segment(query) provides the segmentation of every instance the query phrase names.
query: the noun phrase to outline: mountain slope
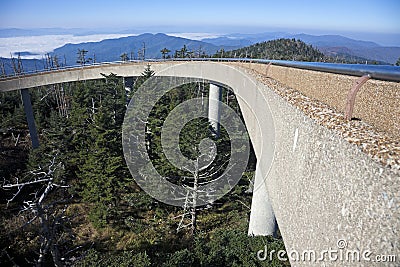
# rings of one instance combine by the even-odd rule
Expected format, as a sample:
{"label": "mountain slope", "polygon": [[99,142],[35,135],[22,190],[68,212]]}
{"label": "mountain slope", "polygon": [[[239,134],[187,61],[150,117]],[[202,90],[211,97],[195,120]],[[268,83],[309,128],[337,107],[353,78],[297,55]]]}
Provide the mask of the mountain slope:
{"label": "mountain slope", "polygon": [[253,45],[230,51],[225,52],[220,56],[227,57],[240,57],[266,59],[286,60],[305,61],[320,61],[324,58],[324,54],[310,45],[308,45],[302,41],[293,39],[288,39],[280,38],[282,39],[273,40],[265,42],[257,43]]}
{"label": "mountain slope", "polygon": [[379,45],[373,42],[364,41],[351,39],[349,38],[338,35],[325,35],[317,36],[305,34],[295,34],[297,35],[293,35],[293,38],[299,39],[305,42],[314,46],[321,47],[328,47],[326,46],[332,47],[339,46],[351,48],[369,48],[380,47]]}
{"label": "mountain slope", "polygon": [[83,43],[77,44],[68,44],[54,50],[52,54],[62,58],[66,57],[67,61],[67,65],[76,65],[78,48],[88,50],[87,57],[96,58],[96,62],[116,61],[121,59],[121,54],[126,53],[129,58],[135,59],[139,57],[144,46],[146,58],[162,58],[161,49],[166,48],[170,50],[170,55],[172,56],[176,50],[180,50],[185,45],[188,50],[193,50],[196,54],[200,50],[208,54],[214,53],[220,48],[218,46],[200,41],[193,40],[177,37],[169,36],[161,33],[155,34],[146,33],[141,35],[126,37],[115,39],[109,39],[98,42]]}
{"label": "mountain slope", "polygon": [[361,49],[352,49],[352,54],[356,56],[367,58],[369,58],[380,61],[387,62],[391,64],[395,64],[396,62],[400,57],[400,47],[375,47],[377,48]]}
{"label": "mountain slope", "polygon": [[218,46],[230,46],[239,48],[253,44],[254,43],[250,40],[237,38],[223,37],[218,37],[216,38],[206,38],[201,40],[204,42],[205,42]]}
{"label": "mountain slope", "polygon": [[316,47],[326,55],[329,56],[334,56],[338,54],[343,55],[350,58],[354,57],[367,59],[370,61],[379,61],[394,64],[400,56],[400,47],[384,47],[372,42],[356,40],[338,35],[323,35],[319,36],[306,34],[292,34],[280,32],[272,32],[270,33],[248,34],[232,34],[224,36],[226,38],[221,38],[207,39],[203,40],[213,44],[218,43],[218,45],[226,45],[224,46],[234,45],[240,42],[253,44],[266,41],[282,38],[299,39],[310,45]]}
{"label": "mountain slope", "polygon": [[265,32],[267,33],[247,34],[236,33],[234,34],[230,34],[220,37],[214,38],[210,38],[202,39],[201,41],[207,42],[212,44],[224,46],[234,46],[238,44],[238,43],[242,43],[243,45],[242,47],[251,45],[257,43],[273,40],[283,38],[289,38],[290,35],[288,33],[280,32]]}
{"label": "mountain slope", "polygon": [[[23,69],[24,72],[28,72],[38,70],[43,70],[44,68],[44,63],[42,60],[34,59],[22,59],[21,61]],[[4,58],[0,57],[0,76],[4,74],[3,71],[4,71],[7,75],[11,75],[14,74],[12,59],[8,58]],[[14,64],[18,65],[18,63],[17,59],[14,59]],[[3,66],[4,66],[4,70],[3,70]]]}

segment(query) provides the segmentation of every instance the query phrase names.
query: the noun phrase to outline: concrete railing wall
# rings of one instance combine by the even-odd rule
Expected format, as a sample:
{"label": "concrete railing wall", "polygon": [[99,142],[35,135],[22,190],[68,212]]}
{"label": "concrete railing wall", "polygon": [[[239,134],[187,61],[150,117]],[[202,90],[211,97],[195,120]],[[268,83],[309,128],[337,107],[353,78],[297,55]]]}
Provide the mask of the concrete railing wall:
{"label": "concrete railing wall", "polygon": [[[354,82],[359,78],[352,76],[328,73],[287,67],[275,66],[273,65],[268,68],[268,76],[290,87],[298,90],[309,97],[318,99],[339,111],[344,112],[348,93]],[[392,136],[400,139],[400,82],[392,82],[369,79],[361,88],[357,94],[355,104],[353,116],[362,120],[382,131]],[[251,63],[242,65],[252,69],[262,74],[266,74],[268,65]]]}
{"label": "concrete railing wall", "polygon": [[[345,252],[352,251],[366,252],[371,251],[373,255],[399,255],[400,251],[400,190],[399,173],[383,167],[358,149],[356,145],[352,145],[328,129],[316,124],[309,118],[267,88],[263,88],[264,95],[268,100],[274,120],[275,134],[275,149],[272,167],[265,178],[269,198],[272,203],[273,209],[288,252],[295,251],[301,254],[306,251],[315,251],[318,258],[323,251],[332,250]],[[292,266],[386,266],[381,263],[375,263],[363,261],[330,260],[326,254],[324,262],[292,261]],[[346,248],[342,250],[337,245],[342,240],[347,243]]]}

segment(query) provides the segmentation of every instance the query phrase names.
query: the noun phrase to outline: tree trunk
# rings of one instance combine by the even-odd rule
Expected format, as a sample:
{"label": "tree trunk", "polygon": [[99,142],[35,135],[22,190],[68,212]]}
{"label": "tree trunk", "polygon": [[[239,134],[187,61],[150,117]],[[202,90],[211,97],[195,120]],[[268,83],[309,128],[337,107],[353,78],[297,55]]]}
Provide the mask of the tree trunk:
{"label": "tree trunk", "polygon": [[191,228],[192,232],[192,236],[195,236],[196,232],[197,224],[197,199],[198,181],[198,164],[199,160],[197,157],[196,163],[194,175],[193,195],[192,214],[191,214],[192,216],[191,221],[192,219],[192,226]]}

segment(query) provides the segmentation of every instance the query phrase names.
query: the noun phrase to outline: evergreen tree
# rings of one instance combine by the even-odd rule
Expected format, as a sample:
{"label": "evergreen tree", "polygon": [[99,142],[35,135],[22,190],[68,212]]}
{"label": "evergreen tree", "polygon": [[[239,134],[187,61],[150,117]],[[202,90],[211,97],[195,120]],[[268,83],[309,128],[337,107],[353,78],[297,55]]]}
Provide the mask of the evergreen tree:
{"label": "evergreen tree", "polygon": [[83,66],[84,65],[85,65],[91,61],[92,59],[90,58],[86,58],[86,53],[87,55],[88,51],[84,49],[78,49],[77,55],[78,55],[76,63],[77,63]]}
{"label": "evergreen tree", "polygon": [[129,96],[129,98],[132,98],[133,95],[140,86],[148,79],[153,76],[154,76],[155,72],[151,69],[151,65],[149,64],[148,63],[144,70],[141,74],[136,80],[134,84],[133,89],[130,93]]}
{"label": "evergreen tree", "polygon": [[169,53],[172,51],[166,48],[164,48],[160,51],[162,54],[162,58],[165,59],[166,59],[166,58],[168,54]]}
{"label": "evergreen tree", "polygon": [[125,92],[121,81],[115,74],[110,75],[104,75],[105,79],[96,82],[90,86],[84,86],[83,94],[79,92],[76,96],[79,101],[74,102],[75,111],[72,115],[75,121],[75,126],[79,128],[80,133],[75,136],[75,144],[79,153],[76,164],[79,168],[78,177],[80,181],[80,193],[84,201],[94,204],[90,214],[92,220],[95,225],[100,227],[105,226],[109,215],[118,204],[120,191],[123,186],[127,176],[127,171],[123,159],[121,143],[121,130],[123,119],[125,112]]}
{"label": "evergreen tree", "polygon": [[21,128],[27,124],[23,107],[21,100],[20,91],[11,91],[13,92],[0,93],[0,115],[2,119],[0,121],[0,129],[6,130],[8,128]]}
{"label": "evergreen tree", "polygon": [[292,39],[278,39],[265,42],[257,43],[253,45],[246,47],[230,51],[219,50],[213,57],[228,57],[228,58],[237,56],[244,58],[253,58],[266,59],[285,60],[308,61],[320,61],[325,58],[324,54],[317,49],[305,43],[300,40]]}
{"label": "evergreen tree", "polygon": [[95,226],[100,227],[104,227],[108,221],[108,215],[113,212],[113,208],[117,206],[119,188],[121,179],[120,175],[123,162],[120,155],[115,155],[113,149],[109,147],[109,142],[115,143],[115,139],[110,140],[109,138],[113,135],[111,131],[99,131],[92,127],[91,135],[96,136],[96,140],[89,150],[83,163],[79,168],[81,181],[83,185],[81,193],[84,201],[94,204],[90,213],[90,217]]}
{"label": "evergreen tree", "polygon": [[126,53],[124,53],[120,55],[120,56],[121,61],[125,61],[124,62],[129,60],[128,54]]}

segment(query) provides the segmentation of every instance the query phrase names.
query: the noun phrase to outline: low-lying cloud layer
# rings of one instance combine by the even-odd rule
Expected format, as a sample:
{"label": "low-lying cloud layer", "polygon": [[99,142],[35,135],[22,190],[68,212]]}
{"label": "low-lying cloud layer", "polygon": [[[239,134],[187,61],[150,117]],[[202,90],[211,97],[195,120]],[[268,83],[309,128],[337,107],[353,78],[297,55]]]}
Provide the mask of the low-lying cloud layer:
{"label": "low-lying cloud layer", "polygon": [[130,36],[138,34],[97,34],[95,35],[78,36],[72,35],[52,35],[32,36],[10,37],[4,38],[0,38],[0,57],[4,57],[9,58],[19,52],[29,52],[31,55],[21,55],[21,58],[28,59],[34,59],[32,58],[40,59],[45,54],[51,52],[56,48],[60,47],[68,43],[72,43],[74,44],[86,42],[97,42],[106,39],[110,39]]}
{"label": "low-lying cloud layer", "polygon": [[[107,39],[111,39],[124,37],[137,35],[139,34],[102,34],[86,35],[78,36],[65,34],[67,35],[52,35],[30,36],[24,36],[0,38],[0,57],[10,58],[12,54],[15,58],[18,52],[23,52],[20,58],[27,59],[40,59],[47,53],[51,52],[55,49],[69,43],[75,44],[87,42],[98,42]],[[222,36],[221,34],[199,33],[168,33],[168,35],[196,40],[200,40],[206,38],[213,38]]]}

